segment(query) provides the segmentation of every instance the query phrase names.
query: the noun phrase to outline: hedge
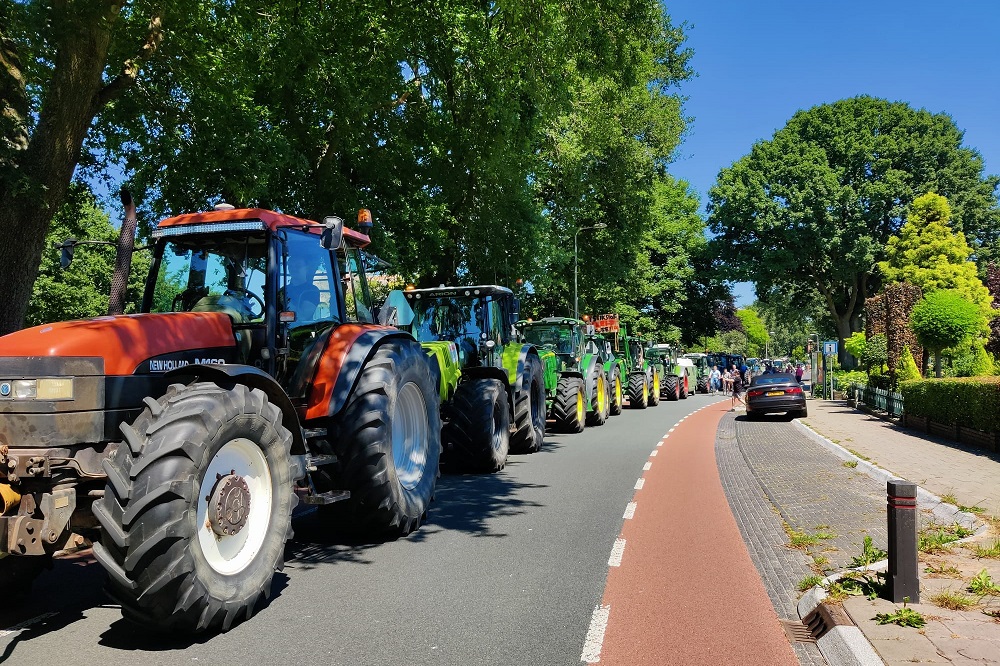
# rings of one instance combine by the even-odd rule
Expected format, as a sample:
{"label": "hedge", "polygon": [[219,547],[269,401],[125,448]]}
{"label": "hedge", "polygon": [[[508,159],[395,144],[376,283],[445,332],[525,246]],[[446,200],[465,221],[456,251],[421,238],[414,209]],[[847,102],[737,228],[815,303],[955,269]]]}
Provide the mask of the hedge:
{"label": "hedge", "polygon": [[904,398],[904,409],[907,415],[926,417],[935,422],[945,425],[960,425],[988,432],[1000,430],[998,419],[1000,415],[1000,377],[968,377],[963,378],[927,379],[905,381],[900,384],[900,392]]}

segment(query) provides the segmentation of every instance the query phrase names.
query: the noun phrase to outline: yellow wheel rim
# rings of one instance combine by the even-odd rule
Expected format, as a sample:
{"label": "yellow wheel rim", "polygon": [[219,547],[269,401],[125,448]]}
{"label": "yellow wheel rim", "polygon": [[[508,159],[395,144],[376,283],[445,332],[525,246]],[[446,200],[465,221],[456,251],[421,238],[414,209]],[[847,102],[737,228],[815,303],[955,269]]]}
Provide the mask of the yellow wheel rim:
{"label": "yellow wheel rim", "polygon": [[654,373],[653,380],[653,388],[654,394],[658,395],[660,391],[660,381],[658,373]]}
{"label": "yellow wheel rim", "polygon": [[645,381],[643,385],[643,390],[642,394],[644,403],[648,401],[649,393],[649,389],[648,385]]}
{"label": "yellow wheel rim", "polygon": [[596,389],[598,393],[597,395],[598,399],[598,411],[603,414],[607,405],[607,400],[605,382],[603,376],[599,376]]}
{"label": "yellow wheel rim", "polygon": [[621,382],[620,377],[615,377],[615,386],[616,404],[621,405],[623,400],[622,391],[622,386]]}
{"label": "yellow wheel rim", "polygon": [[577,408],[577,420],[580,424],[584,421],[585,415],[585,405],[583,392],[582,391],[578,393]]}

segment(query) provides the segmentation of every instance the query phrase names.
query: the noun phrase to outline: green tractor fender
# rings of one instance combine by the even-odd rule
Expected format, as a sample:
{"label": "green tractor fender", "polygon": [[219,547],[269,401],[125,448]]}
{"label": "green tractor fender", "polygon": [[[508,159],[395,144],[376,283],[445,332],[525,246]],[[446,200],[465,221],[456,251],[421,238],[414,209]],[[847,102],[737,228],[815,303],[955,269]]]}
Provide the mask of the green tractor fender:
{"label": "green tractor fender", "polygon": [[519,386],[519,378],[523,376],[529,356],[535,356],[542,365],[543,373],[547,390],[549,379],[549,367],[555,368],[555,355],[548,352],[551,357],[548,361],[542,359],[540,352],[534,345],[526,344],[509,344],[504,348],[501,358],[502,365],[507,374],[508,385],[515,388]]}
{"label": "green tractor fender", "polygon": [[589,380],[593,372],[594,368],[598,363],[598,359],[596,355],[592,354],[585,354],[582,358],[580,364],[580,374],[584,380],[586,397],[587,402],[586,406],[588,412],[594,411],[592,407],[596,382],[592,384]]}
{"label": "green tractor fender", "polygon": [[425,352],[436,364],[439,372],[440,380],[439,392],[442,402],[450,400],[456,389],[462,374],[462,370],[459,361],[456,344],[448,341],[435,341],[433,342],[422,342],[421,346]]}

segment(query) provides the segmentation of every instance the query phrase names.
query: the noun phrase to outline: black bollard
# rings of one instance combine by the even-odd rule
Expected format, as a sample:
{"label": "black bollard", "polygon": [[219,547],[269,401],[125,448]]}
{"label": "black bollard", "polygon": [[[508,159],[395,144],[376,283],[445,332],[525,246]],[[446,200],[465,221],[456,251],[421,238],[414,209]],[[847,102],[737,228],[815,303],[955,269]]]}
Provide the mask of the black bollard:
{"label": "black bollard", "polygon": [[907,600],[911,603],[919,603],[919,592],[917,534],[917,484],[901,480],[889,480],[887,484],[888,554],[888,599],[895,603],[901,603]]}

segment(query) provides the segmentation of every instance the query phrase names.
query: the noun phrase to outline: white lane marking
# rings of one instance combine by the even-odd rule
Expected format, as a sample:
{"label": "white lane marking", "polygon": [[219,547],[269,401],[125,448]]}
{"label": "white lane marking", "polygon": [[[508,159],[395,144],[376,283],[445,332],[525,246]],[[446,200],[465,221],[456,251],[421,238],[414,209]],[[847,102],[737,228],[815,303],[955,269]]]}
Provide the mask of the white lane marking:
{"label": "white lane marking", "polygon": [[664,442],[662,441],[661,441],[657,443],[657,447],[662,447]]}
{"label": "white lane marking", "polygon": [[645,471],[647,471],[651,469],[651,462],[648,462],[648,461],[644,464],[643,469]]}
{"label": "white lane marking", "polygon": [[612,549],[608,562],[608,566],[615,567],[620,567],[623,556],[626,542],[624,538],[617,538]]}
{"label": "white lane marking", "polygon": [[674,428],[672,428],[668,430],[668,433],[672,432],[676,429]]}
{"label": "white lane marking", "polygon": [[609,617],[610,609],[610,605],[597,605],[594,609],[581,656],[581,661],[589,664],[600,663],[600,654]]}
{"label": "white lane marking", "polygon": [[655,449],[651,451],[650,457],[654,457],[657,455],[658,451]]}
{"label": "white lane marking", "polygon": [[627,503],[626,509],[622,518],[627,520],[632,519],[634,516],[637,505],[635,501]]}
{"label": "white lane marking", "polygon": [[56,615],[58,613],[52,612],[48,612],[14,625],[5,630],[0,630],[0,638],[15,634],[31,626]]}
{"label": "white lane marking", "polygon": [[643,478],[639,478],[636,482],[635,486],[634,487],[635,490],[640,490],[643,488],[644,484],[644,480]]}

